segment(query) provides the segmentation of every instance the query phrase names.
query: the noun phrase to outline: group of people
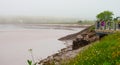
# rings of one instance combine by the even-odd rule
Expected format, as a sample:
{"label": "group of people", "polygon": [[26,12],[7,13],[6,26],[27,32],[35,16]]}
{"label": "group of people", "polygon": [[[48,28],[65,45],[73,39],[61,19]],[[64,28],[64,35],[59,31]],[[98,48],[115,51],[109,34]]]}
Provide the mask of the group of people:
{"label": "group of people", "polygon": [[97,27],[95,28],[100,29],[105,29],[105,26],[106,24],[104,20],[100,21],[97,21],[97,25],[96,23]]}
{"label": "group of people", "polygon": [[110,21],[99,20],[101,21],[97,21],[96,24],[96,28],[99,29],[104,30],[105,29],[109,29],[109,30],[113,28],[114,25],[114,28],[120,29],[120,22],[116,23],[114,23]]}

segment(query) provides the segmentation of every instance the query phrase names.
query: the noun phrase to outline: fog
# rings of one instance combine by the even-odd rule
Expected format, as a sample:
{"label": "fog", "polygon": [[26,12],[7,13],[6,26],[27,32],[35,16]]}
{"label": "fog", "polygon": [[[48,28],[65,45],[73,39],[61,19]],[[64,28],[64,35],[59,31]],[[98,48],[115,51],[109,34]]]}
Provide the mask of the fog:
{"label": "fog", "polygon": [[120,3],[119,5],[120,1],[120,0],[0,0],[0,16],[43,16],[47,17],[45,16],[54,17],[68,17],[73,18],[88,19],[93,19],[91,20],[95,19],[95,17],[98,13],[103,11],[105,10],[109,10],[113,12],[114,12],[115,16],[120,16],[120,8],[119,10]]}

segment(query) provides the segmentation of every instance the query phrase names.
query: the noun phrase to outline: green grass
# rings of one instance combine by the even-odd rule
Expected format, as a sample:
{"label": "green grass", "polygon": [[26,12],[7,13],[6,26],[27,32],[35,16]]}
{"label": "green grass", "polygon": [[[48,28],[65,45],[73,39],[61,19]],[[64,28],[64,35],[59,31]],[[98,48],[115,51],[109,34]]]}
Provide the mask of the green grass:
{"label": "green grass", "polygon": [[94,43],[89,46],[85,47],[85,49],[80,52],[74,59],[69,60],[65,62],[64,61],[62,65],[120,65],[120,33],[114,33],[116,34],[111,34],[105,37],[100,41],[98,41]]}

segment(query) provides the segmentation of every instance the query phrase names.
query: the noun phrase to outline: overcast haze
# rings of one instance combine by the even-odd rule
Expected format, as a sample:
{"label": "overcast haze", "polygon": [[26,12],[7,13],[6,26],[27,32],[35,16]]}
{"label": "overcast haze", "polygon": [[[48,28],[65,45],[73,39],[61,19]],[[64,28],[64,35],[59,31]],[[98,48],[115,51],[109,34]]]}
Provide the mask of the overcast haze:
{"label": "overcast haze", "polygon": [[28,16],[45,16],[60,17],[71,17],[75,18],[88,19],[95,19],[96,14],[97,14],[102,11],[107,10],[114,12],[115,16],[120,16],[120,0],[0,0],[0,15],[3,16],[3,15],[6,16],[6,15],[9,16],[18,15],[23,16],[21,15]]}

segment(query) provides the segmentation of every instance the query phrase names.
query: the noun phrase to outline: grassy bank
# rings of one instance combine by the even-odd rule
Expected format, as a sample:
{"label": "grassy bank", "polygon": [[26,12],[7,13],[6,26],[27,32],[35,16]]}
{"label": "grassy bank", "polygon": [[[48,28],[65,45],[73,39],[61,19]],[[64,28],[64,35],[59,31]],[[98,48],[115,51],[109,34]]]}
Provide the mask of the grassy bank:
{"label": "grassy bank", "polygon": [[69,60],[71,61],[65,61],[67,62],[63,61],[65,62],[61,65],[120,65],[120,33],[116,33],[114,34],[109,35],[105,37],[101,40],[102,41],[96,42],[94,43],[89,46],[85,47],[85,49],[81,52],[73,59]]}

